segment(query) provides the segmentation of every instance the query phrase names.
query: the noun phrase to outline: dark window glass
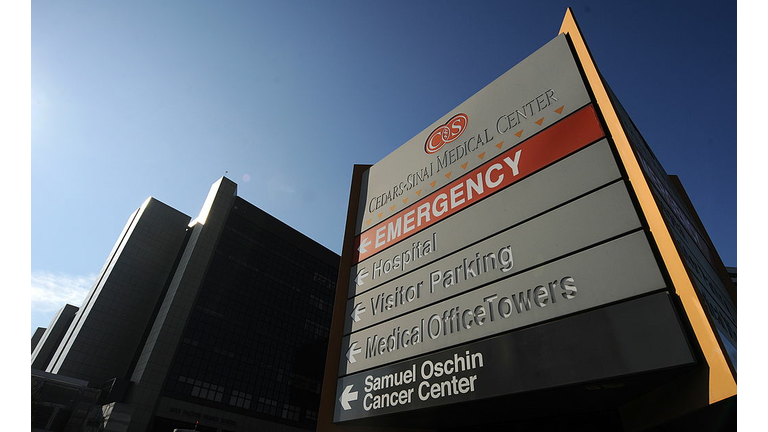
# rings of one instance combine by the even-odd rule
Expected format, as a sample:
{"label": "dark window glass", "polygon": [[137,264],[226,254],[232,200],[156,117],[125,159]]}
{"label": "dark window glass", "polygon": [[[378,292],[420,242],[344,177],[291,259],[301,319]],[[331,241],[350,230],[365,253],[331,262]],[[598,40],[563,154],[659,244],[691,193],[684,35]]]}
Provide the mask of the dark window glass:
{"label": "dark window glass", "polygon": [[231,212],[206,273],[205,279],[192,310],[165,387],[166,396],[276,420],[306,428],[313,428],[316,421],[336,279],[337,267],[327,264],[280,235],[286,227],[265,226],[265,217],[258,209],[238,198],[236,206]]}

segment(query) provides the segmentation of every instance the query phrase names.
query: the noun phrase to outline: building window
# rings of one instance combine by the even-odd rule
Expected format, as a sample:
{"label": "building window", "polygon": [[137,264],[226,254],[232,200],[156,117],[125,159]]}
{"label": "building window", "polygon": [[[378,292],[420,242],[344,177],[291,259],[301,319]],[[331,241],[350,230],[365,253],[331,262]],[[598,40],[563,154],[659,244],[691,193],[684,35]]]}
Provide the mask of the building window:
{"label": "building window", "polygon": [[258,403],[257,407],[257,411],[268,414],[273,416],[277,415],[277,401],[271,399],[260,397]]}
{"label": "building window", "polygon": [[252,395],[244,392],[236,391],[238,390],[233,390],[230,399],[229,404],[235,406],[242,408],[249,409],[251,403]]}
{"label": "building window", "polygon": [[191,396],[197,397],[217,402],[221,402],[224,392],[224,387],[186,377],[181,376],[177,379],[183,383],[192,384]]}
{"label": "building window", "polygon": [[301,412],[300,408],[296,406],[288,404],[284,404],[283,407],[282,417],[286,419],[294,420],[295,421],[299,421]]}

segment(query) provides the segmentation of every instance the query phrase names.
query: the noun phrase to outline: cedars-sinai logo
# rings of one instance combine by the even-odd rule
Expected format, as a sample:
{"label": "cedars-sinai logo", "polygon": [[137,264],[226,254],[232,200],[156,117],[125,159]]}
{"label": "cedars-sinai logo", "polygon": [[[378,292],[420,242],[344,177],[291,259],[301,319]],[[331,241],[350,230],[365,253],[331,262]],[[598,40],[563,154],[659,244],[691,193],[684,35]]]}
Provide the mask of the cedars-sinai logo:
{"label": "cedars-sinai logo", "polygon": [[468,124],[468,117],[466,114],[460,113],[451,118],[443,125],[435,129],[429,136],[425,143],[425,150],[427,154],[432,154],[438,151],[446,144],[455,141],[464,131]]}

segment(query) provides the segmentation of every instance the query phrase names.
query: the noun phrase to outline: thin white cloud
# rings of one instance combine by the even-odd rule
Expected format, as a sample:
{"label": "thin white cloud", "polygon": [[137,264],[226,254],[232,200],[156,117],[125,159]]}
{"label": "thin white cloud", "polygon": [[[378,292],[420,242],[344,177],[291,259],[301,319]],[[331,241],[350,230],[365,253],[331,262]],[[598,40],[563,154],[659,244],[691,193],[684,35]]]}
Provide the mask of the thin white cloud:
{"label": "thin white cloud", "polygon": [[96,275],[80,276],[75,276],[59,273],[54,273],[42,271],[33,271],[31,277],[31,303],[32,311],[44,313],[49,312],[56,311],[64,306],[68,303],[79,307],[82,303],[95,281]]}
{"label": "thin white cloud", "polygon": [[267,184],[269,196],[272,199],[281,200],[289,197],[295,194],[296,190],[290,183],[289,178],[282,173],[278,173],[271,177]]}

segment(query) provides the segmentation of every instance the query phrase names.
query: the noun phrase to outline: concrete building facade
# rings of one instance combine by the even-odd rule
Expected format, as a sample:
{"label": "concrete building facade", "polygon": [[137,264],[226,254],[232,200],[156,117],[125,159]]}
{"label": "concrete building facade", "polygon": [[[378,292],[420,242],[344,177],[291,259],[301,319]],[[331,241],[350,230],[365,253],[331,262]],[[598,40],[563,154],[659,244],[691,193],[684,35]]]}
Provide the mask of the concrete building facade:
{"label": "concrete building facade", "polygon": [[[199,217],[194,219],[150,197],[129,219],[82,307],[75,313],[49,359],[33,357],[33,369],[85,381],[101,392],[88,424],[99,425],[100,430],[161,431],[196,427],[198,431],[303,430],[315,428],[339,256],[237,196],[237,184],[223,177],[213,184]],[[36,347],[41,352],[45,334]]]}

